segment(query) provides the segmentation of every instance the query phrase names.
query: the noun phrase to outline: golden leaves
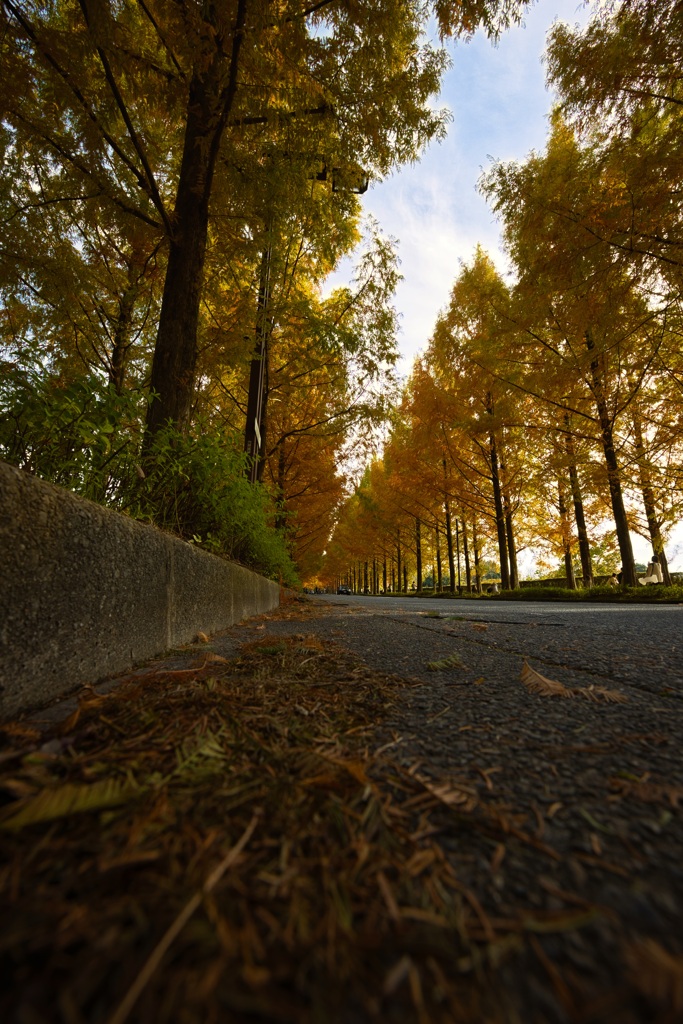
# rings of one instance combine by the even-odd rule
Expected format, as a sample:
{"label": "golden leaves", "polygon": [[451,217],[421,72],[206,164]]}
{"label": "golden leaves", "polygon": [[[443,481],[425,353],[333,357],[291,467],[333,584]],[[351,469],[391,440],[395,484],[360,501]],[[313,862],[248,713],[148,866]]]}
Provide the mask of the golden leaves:
{"label": "golden leaves", "polygon": [[628,703],[628,698],[619,692],[591,684],[587,687],[574,687],[570,688],[559,682],[544,676],[529,666],[525,659],[520,675],[520,679],[530,693],[542,696],[569,698],[581,697],[594,703]]}

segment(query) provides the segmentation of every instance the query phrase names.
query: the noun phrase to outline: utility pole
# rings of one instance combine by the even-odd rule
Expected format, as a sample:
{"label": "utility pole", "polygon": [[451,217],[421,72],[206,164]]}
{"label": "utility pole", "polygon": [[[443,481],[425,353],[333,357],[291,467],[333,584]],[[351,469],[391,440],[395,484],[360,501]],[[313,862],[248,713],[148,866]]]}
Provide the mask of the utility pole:
{"label": "utility pole", "polygon": [[268,357],[268,341],[270,330],[269,314],[272,252],[272,221],[266,223],[265,242],[261,259],[258,299],[257,304],[256,341],[251,364],[244,447],[249,460],[247,470],[249,482],[255,483],[259,477],[259,465],[266,453],[262,450],[263,440],[261,433]]}

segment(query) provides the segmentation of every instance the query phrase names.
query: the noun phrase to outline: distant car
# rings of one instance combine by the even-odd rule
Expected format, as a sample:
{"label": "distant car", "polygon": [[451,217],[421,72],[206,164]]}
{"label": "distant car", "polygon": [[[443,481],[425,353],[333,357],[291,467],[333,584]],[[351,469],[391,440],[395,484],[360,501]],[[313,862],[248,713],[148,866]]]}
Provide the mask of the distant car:
{"label": "distant car", "polygon": [[347,586],[343,585],[338,587],[337,592],[338,595],[350,595],[352,590]]}

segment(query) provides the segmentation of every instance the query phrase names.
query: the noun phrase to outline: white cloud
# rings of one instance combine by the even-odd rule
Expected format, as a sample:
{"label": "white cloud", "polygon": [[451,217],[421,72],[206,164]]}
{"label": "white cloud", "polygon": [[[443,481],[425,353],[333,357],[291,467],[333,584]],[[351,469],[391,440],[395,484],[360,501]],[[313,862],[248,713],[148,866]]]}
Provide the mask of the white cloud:
{"label": "white cloud", "polygon": [[[501,272],[507,267],[499,242],[499,228],[483,198],[476,193],[476,183],[483,169],[490,165],[490,159],[523,159],[532,148],[543,148],[552,98],[546,89],[541,57],[547,31],[557,16],[569,21],[586,20],[586,12],[576,0],[541,0],[526,15],[526,27],[517,27],[503,36],[497,49],[479,34],[469,43],[453,47],[453,67],[445,78],[442,94],[434,105],[451,107],[454,117],[445,141],[430,147],[419,164],[407,166],[370,190],[364,201],[365,209],[376,217],[386,233],[400,239],[399,253],[404,280],[397,291],[396,302],[403,328],[399,339],[404,372],[409,372],[415,354],[427,344],[439,311],[446,306],[461,260],[469,261],[478,242],[489,251]],[[348,265],[331,283],[348,280]]]}

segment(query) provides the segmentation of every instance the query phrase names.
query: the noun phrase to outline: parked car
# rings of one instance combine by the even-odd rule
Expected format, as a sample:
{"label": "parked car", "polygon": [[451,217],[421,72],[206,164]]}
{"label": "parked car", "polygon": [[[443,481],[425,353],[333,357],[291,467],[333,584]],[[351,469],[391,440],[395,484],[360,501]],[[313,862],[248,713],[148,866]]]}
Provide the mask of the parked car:
{"label": "parked car", "polygon": [[350,595],[351,591],[349,587],[345,585],[340,585],[337,590],[337,594],[342,595]]}

